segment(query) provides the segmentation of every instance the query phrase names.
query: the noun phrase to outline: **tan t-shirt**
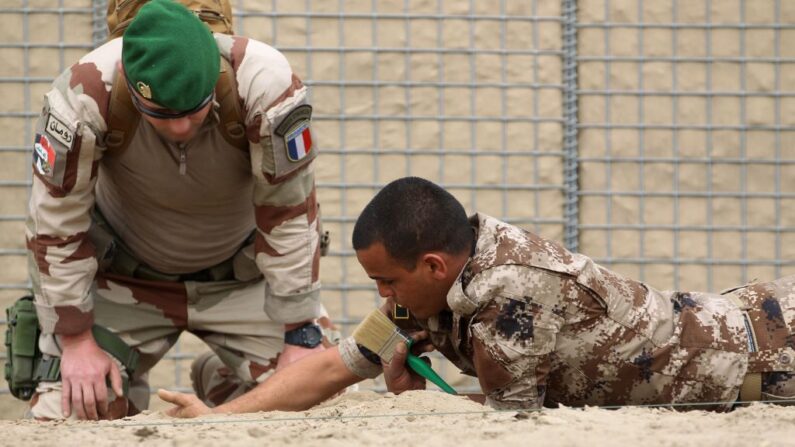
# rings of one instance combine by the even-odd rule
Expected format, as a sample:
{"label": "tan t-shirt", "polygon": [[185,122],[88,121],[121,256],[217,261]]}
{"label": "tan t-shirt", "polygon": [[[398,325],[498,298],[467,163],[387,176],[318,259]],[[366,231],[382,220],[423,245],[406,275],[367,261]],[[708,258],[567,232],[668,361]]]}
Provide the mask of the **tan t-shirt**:
{"label": "tan t-shirt", "polygon": [[[253,178],[248,154],[228,144],[218,130],[216,116],[211,113],[197,135],[182,148],[161,138],[150,124],[142,119],[130,145],[121,155],[107,153],[100,165],[96,191],[97,205],[114,230],[138,260],[159,271],[167,273],[187,273],[213,266],[231,257],[255,228],[254,209],[252,202]],[[184,174],[180,174],[180,153],[183,149],[185,156]]]}

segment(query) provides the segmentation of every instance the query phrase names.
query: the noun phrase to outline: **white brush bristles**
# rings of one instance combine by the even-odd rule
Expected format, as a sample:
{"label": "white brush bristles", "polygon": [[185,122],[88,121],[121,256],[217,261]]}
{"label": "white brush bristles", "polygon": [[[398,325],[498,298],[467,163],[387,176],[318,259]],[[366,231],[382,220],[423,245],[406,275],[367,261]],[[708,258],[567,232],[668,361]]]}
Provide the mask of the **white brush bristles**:
{"label": "white brush bristles", "polygon": [[392,359],[396,347],[399,342],[404,342],[409,341],[407,337],[400,333],[398,327],[384,314],[380,310],[376,309],[365,318],[354,331],[352,335],[355,341],[375,353],[384,360],[388,362]]}

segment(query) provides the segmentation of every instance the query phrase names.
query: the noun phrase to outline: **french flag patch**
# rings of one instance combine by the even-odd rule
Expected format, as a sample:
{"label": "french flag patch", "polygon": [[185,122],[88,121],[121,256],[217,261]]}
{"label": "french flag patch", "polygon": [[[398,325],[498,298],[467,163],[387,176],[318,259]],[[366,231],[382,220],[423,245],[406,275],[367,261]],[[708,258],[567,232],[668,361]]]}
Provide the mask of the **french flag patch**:
{"label": "french flag patch", "polygon": [[297,162],[303,159],[311,152],[312,146],[312,139],[309,125],[309,121],[304,121],[291,132],[288,135],[286,139],[287,151],[287,156],[290,161]]}

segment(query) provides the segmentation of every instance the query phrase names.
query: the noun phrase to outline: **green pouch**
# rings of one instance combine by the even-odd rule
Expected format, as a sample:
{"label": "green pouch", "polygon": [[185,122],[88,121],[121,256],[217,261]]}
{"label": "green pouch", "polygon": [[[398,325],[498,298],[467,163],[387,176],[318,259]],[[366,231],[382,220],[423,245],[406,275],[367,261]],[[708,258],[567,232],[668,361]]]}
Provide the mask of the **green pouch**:
{"label": "green pouch", "polygon": [[[60,381],[60,358],[54,357],[43,358],[38,346],[40,332],[33,297],[26,296],[19,299],[10,307],[6,309],[7,323],[5,338],[6,356],[5,377],[12,395],[22,400],[30,400],[40,381]],[[138,366],[139,356],[138,351],[127,346],[121,338],[105,328],[95,325],[92,328],[93,336],[100,347],[120,361],[130,377]],[[125,377],[123,385],[124,393],[127,394],[128,382]]]}
{"label": "green pouch", "polygon": [[13,305],[6,309],[7,326],[5,336],[6,359],[5,370],[5,377],[12,395],[23,400],[29,400],[35,391],[38,382],[36,375],[41,354],[38,348],[38,342],[40,330],[32,296],[25,296],[16,301]]}

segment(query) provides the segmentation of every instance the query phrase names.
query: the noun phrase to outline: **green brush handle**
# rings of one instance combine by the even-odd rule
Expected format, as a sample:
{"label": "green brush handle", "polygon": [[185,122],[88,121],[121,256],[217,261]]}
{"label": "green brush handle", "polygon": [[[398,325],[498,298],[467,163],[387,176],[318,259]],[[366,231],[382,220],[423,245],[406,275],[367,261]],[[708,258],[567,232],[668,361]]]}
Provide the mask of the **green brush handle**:
{"label": "green brush handle", "polygon": [[[412,369],[418,374],[432,382],[444,391],[450,394],[456,395],[458,393],[448,384],[425,362],[417,356],[412,354],[409,352],[407,356],[407,363],[411,369]],[[413,343],[413,339],[407,342],[407,348],[410,349]]]}

